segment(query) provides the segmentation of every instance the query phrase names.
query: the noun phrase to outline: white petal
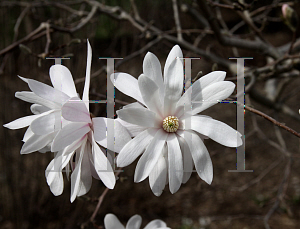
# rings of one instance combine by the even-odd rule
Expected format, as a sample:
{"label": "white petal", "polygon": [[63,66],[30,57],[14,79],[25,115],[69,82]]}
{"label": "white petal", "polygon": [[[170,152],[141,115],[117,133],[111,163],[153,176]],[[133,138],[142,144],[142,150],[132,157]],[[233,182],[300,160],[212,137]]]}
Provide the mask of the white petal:
{"label": "white petal", "polygon": [[117,157],[117,166],[120,167],[124,167],[130,164],[140,155],[141,155],[149,143],[150,143],[157,131],[157,129],[153,129],[149,128],[138,135],[133,139],[126,144],[120,152]]}
{"label": "white petal", "polygon": [[48,135],[44,135],[38,136],[40,135],[34,135],[29,138],[23,145],[21,149],[21,154],[29,154],[29,153],[37,151],[41,149],[47,145],[51,142],[52,142],[54,137],[56,133],[56,132]]}
{"label": "white petal", "polygon": [[131,217],[127,223],[126,228],[127,229],[140,229],[141,223],[142,223],[142,219],[141,216],[137,215],[135,215]]}
{"label": "white petal", "polygon": [[157,118],[156,117],[156,113],[145,108],[127,108],[125,109],[119,110],[116,112],[119,118],[123,120],[132,124],[133,124],[146,127],[159,127]]}
{"label": "white petal", "polygon": [[[43,135],[51,133],[55,131],[55,129],[56,117],[60,117],[61,119],[60,112],[56,111],[58,112],[53,112],[49,114],[45,115],[34,120],[31,124],[31,129],[35,134],[39,135]],[[60,123],[61,123],[60,119],[59,122]]]}
{"label": "white petal", "polygon": [[147,178],[157,162],[160,155],[161,155],[162,149],[164,145],[168,135],[163,129],[159,129],[141,157],[138,162],[135,170],[134,181],[136,182],[140,182]]}
{"label": "white petal", "polygon": [[[189,138],[185,138],[186,141],[190,149],[195,166],[197,172],[201,179],[205,181],[206,183],[211,184],[213,177],[213,167],[211,159],[206,147],[200,137],[192,131],[188,131],[188,133],[192,136]],[[183,133],[187,131],[185,131],[177,130],[177,132],[176,133],[183,137],[186,135]]]}
{"label": "white petal", "polygon": [[80,181],[81,183],[78,191],[77,196],[81,196],[86,194],[90,189],[92,184],[92,178],[90,168],[90,163],[89,154],[91,154],[91,147],[88,142],[85,147],[85,148],[81,165],[81,172],[80,177],[81,175]]}
{"label": "white petal", "polygon": [[178,58],[173,61],[165,71],[164,79],[165,87],[164,108],[164,115],[166,116],[171,115],[174,113],[176,104],[180,98],[182,94],[183,86],[183,81],[184,77],[183,66],[182,60]]}
{"label": "white petal", "polygon": [[[114,134],[114,148],[108,150],[112,150],[119,153],[124,146],[131,140],[131,137],[129,133],[126,129],[126,128],[121,125],[117,120],[110,119],[114,124],[114,130],[113,128]],[[96,141],[101,145],[106,148],[107,148],[107,118],[99,117],[97,117],[92,119],[94,129],[94,133],[95,141]]]}
{"label": "white petal", "polygon": [[234,83],[227,81],[223,81],[221,82],[217,82],[210,85],[205,88],[196,96],[194,101],[198,103],[193,103],[192,113],[193,115],[198,113],[212,106],[220,101],[229,97],[232,93],[234,91],[235,85]]}
{"label": "white petal", "polygon": [[22,141],[25,142],[32,136],[34,135],[34,134],[31,129],[30,126],[29,126],[26,131],[23,137]]}
{"label": "white petal", "polygon": [[164,97],[161,97],[159,92],[159,88],[153,80],[142,74],[143,75],[140,75],[138,79],[138,83],[142,97],[144,101],[146,106],[152,111],[162,116],[163,112],[162,111],[162,104],[161,99]]}
{"label": "white petal", "polygon": [[76,89],[75,86],[72,75],[68,68],[64,66],[59,64],[55,64],[50,67],[49,73],[52,84],[54,88],[58,90],[63,92],[70,97],[76,97],[77,95]]}
{"label": "white petal", "polygon": [[32,103],[39,104],[47,107],[51,109],[56,109],[60,108],[59,104],[57,104],[53,102],[40,97],[33,92],[23,91],[21,92],[17,92],[15,93],[15,97],[27,102]]}
{"label": "white petal", "polygon": [[89,112],[86,107],[85,103],[83,101],[76,97],[73,97],[67,102],[63,105],[62,110],[62,115],[66,120],[74,122],[80,122],[91,123],[91,120]]}
{"label": "white petal", "polygon": [[129,133],[131,137],[135,137],[136,136],[142,132],[146,129],[147,129],[147,127],[143,127],[143,126],[136,125],[126,122],[118,117],[118,118],[114,120],[116,120],[123,126],[126,128]]}
{"label": "white petal", "polygon": [[104,154],[104,153],[100,148],[97,143],[93,140],[92,143],[93,161],[95,168],[96,171],[99,177],[106,187],[110,189],[113,189],[115,185],[116,179],[112,168],[111,165],[108,160]]}
{"label": "white petal", "polygon": [[[166,159],[163,155],[166,153],[162,152],[156,164],[149,175],[149,181],[150,187],[152,191],[156,196],[160,196],[162,193],[165,187],[167,179],[167,163]],[[167,152],[167,148],[168,147],[164,146],[163,151]]]}
{"label": "white petal", "polygon": [[30,125],[33,121],[41,116],[42,115],[29,115],[31,116],[26,116],[15,120],[11,122],[4,125],[3,126],[10,129],[18,129],[26,127]]}
{"label": "white petal", "polygon": [[68,100],[70,98],[66,94],[46,84],[36,81],[37,80],[28,79],[28,84],[31,90],[37,95],[47,100],[54,102],[58,104],[62,104]]}
{"label": "white petal", "polygon": [[30,110],[31,110],[33,114],[40,114],[46,112],[50,110],[48,107],[42,105],[36,104],[32,104],[30,108]]}
{"label": "white petal", "polygon": [[192,116],[191,119],[191,129],[196,131],[200,133],[225,146],[232,147],[237,147],[241,145],[242,145],[242,143],[241,134],[236,130],[224,123],[213,119],[202,116]]}
{"label": "white petal", "polygon": [[144,74],[155,82],[159,88],[160,99],[164,97],[164,85],[162,75],[162,71],[160,62],[156,56],[150,52],[148,52],[145,57],[143,63],[143,72]]}
{"label": "white petal", "polygon": [[[192,173],[193,169],[193,161],[191,153],[188,145],[184,138],[178,135],[177,136],[178,140],[180,145],[183,157],[183,165],[184,171],[182,181],[182,183],[186,183],[189,179]],[[187,133],[186,131],[185,133]]]}
{"label": "white petal", "polygon": [[137,79],[130,75],[126,73],[113,73],[110,77],[115,87],[121,92],[135,99],[143,104],[144,104],[139,88]]}
{"label": "white petal", "polygon": [[87,39],[87,59],[86,74],[85,83],[84,87],[82,100],[84,101],[88,111],[89,111],[89,96],[90,80],[91,68],[92,54],[92,50],[89,42]]}
{"label": "white petal", "polygon": [[61,150],[72,143],[78,139],[82,138],[84,135],[90,131],[90,128],[88,124],[84,123],[71,123],[67,125],[62,129],[60,130],[53,141],[51,149],[52,152],[55,152]]}
{"label": "white petal", "polygon": [[179,143],[175,134],[176,133],[170,133],[168,136],[167,140],[168,156],[168,163],[169,169],[168,167],[169,180],[169,184],[170,192],[173,194],[178,191],[180,187],[182,182],[183,172],[183,162],[182,155]]}
{"label": "white petal", "polygon": [[145,108],[142,104],[138,102],[133,102],[135,103],[131,103],[122,107],[122,109],[131,108]]}
{"label": "white petal", "polygon": [[179,46],[177,45],[175,45],[171,50],[169,54],[168,55],[164,68],[164,77],[166,77],[167,73],[166,73],[168,68],[169,68],[171,64],[177,57],[182,58],[183,56],[182,52]]}
{"label": "white petal", "polygon": [[123,225],[120,222],[116,216],[112,214],[106,214],[106,217],[105,215],[104,221],[105,229],[125,229]]}
{"label": "white petal", "polygon": [[52,193],[56,196],[58,196],[62,194],[64,186],[63,180],[63,176],[61,171],[56,171],[54,167],[54,158],[49,164],[46,169],[45,174],[47,182]]}
{"label": "white petal", "polygon": [[165,229],[163,228],[167,227],[166,223],[161,220],[154,220],[150,222],[149,222],[144,229]]}

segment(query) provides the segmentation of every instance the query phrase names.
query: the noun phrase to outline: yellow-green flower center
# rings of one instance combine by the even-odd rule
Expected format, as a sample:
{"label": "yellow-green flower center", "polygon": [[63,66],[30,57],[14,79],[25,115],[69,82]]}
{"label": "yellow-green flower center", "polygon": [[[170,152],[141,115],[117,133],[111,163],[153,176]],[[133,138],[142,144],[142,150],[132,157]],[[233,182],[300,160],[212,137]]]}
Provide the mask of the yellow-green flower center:
{"label": "yellow-green flower center", "polygon": [[179,126],[179,119],[175,116],[170,116],[166,117],[163,121],[163,129],[168,132],[176,132]]}

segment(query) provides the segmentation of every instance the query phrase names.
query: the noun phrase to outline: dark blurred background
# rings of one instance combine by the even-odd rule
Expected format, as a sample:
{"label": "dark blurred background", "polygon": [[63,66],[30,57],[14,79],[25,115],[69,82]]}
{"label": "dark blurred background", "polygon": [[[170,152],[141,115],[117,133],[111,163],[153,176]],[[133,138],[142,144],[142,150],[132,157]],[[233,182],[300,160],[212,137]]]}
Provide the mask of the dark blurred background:
{"label": "dark blurred background", "polygon": [[[298,228],[300,221],[300,158],[299,138],[284,130],[280,129],[266,119],[246,111],[245,116],[246,150],[246,169],[253,169],[254,173],[228,173],[236,167],[236,149],[224,147],[210,140],[205,141],[214,165],[214,177],[212,185],[206,185],[195,172],[189,181],[181,187],[177,193],[172,195],[167,186],[160,197],[154,196],[149,187],[148,179],[135,185],[133,178],[136,162],[120,174],[115,189],[108,192],[95,219],[95,224],[87,223],[95,208],[99,197],[105,188],[101,182],[94,179],[92,187],[88,194],[70,203],[70,183],[64,174],[65,189],[61,196],[55,197],[50,191],[45,179],[44,171],[53,157],[53,153],[42,154],[37,152],[26,155],[19,155],[25,130],[10,130],[2,127],[0,133],[0,228],[7,229],[19,228],[23,229],[32,228],[54,229],[63,228],[101,228],[105,214],[114,213],[124,225],[133,214],[140,214],[143,219],[142,227],[154,219],[163,219],[172,229],[229,228],[235,229],[266,228]],[[15,98],[15,92],[29,90],[28,86],[17,75],[51,84],[48,72],[54,61],[45,59],[47,57],[70,57],[70,60],[63,60],[63,64],[69,68],[76,83],[77,92],[82,93],[86,62],[86,39],[90,40],[93,51],[90,99],[105,99],[106,91],[106,81],[105,62],[98,57],[123,57],[123,61],[116,61],[116,71],[125,72],[137,77],[142,73],[142,61],[148,50],[159,57],[163,66],[169,51],[178,41],[174,16],[173,1],[134,1],[129,0],[77,1],[6,1],[0,0],[0,71],[1,125],[30,114],[30,104]],[[300,96],[299,92],[300,80],[297,64],[278,72],[276,69],[265,74],[255,73],[255,69],[269,68],[272,62],[286,57],[286,51],[272,59],[262,51],[223,44],[216,38],[214,29],[210,27],[208,18],[199,6],[199,1],[183,0],[176,1],[185,43],[181,46],[185,57],[201,57],[201,60],[194,60],[192,67],[192,79],[200,72],[200,76],[215,70],[223,70],[227,72],[227,79],[235,82],[236,76],[228,58],[233,57],[253,57],[253,60],[247,60],[245,66],[253,71],[255,82],[246,95],[246,104],[259,110],[297,131],[300,127],[298,115]],[[261,35],[266,43],[276,49],[292,41],[293,33],[284,23],[282,19],[281,7],[284,1],[204,1],[214,14],[222,31],[225,36],[254,41]],[[236,128],[236,105],[223,103],[214,106],[203,113]],[[272,91],[265,90],[265,86],[270,78],[277,79],[273,91],[284,81],[284,86],[276,98],[265,100]],[[97,116],[106,116],[106,105],[92,104],[91,111]],[[249,16],[260,33],[256,33],[242,18],[240,14]],[[116,91],[116,99],[125,102],[134,101]],[[298,1],[288,2],[297,13],[299,9]],[[297,60],[298,53],[296,49],[292,54],[297,57],[287,57],[288,60]],[[42,23],[47,23],[49,30],[45,29],[37,30]],[[133,19],[122,18],[122,12],[127,12]],[[98,6],[97,11],[88,18],[94,6]],[[115,110],[123,106],[122,102],[116,102]],[[141,26],[143,31],[134,26],[132,21]],[[202,50],[207,56],[202,56],[198,50]],[[294,36],[298,38],[298,28]],[[247,77],[246,84],[250,85]],[[287,65],[291,63],[279,62]]]}

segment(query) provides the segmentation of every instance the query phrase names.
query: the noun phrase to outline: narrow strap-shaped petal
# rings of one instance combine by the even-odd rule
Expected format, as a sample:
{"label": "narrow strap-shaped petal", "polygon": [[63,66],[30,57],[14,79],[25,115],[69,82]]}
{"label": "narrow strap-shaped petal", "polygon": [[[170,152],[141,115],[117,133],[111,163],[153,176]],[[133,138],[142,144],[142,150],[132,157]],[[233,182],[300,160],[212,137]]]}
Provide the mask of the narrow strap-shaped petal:
{"label": "narrow strap-shaped petal", "polygon": [[151,189],[154,194],[154,195],[159,196],[161,195],[166,185],[167,179],[167,162],[165,157],[164,156],[167,152],[167,146],[164,146],[162,150],[163,151],[156,164],[149,175],[149,184]]}
{"label": "narrow strap-shaped petal", "polygon": [[113,189],[115,185],[116,181],[116,179],[112,168],[110,163],[104,153],[97,144],[93,138],[92,143],[93,163],[96,171],[99,177],[105,186],[110,189]]}
{"label": "narrow strap-shaped petal", "polygon": [[84,87],[82,100],[83,100],[86,106],[88,111],[89,111],[89,96],[90,80],[91,68],[92,54],[92,50],[89,42],[87,39],[87,59],[86,74],[85,83]]}
{"label": "narrow strap-shaped petal", "polygon": [[55,171],[54,166],[54,158],[49,164],[46,169],[45,174],[47,182],[47,183],[49,186],[51,192],[56,196],[58,196],[62,194],[64,186],[63,180],[63,176],[61,171]]}
{"label": "narrow strap-shaped petal", "polygon": [[42,105],[36,104],[32,104],[30,107],[31,112],[34,114],[40,114],[46,112],[50,110],[48,107]]}
{"label": "narrow strap-shaped petal", "polygon": [[139,134],[125,145],[120,152],[117,157],[117,166],[120,167],[124,167],[130,164],[139,156],[143,153],[145,149],[152,140],[155,135],[158,129],[154,129],[150,128],[146,130]]}
{"label": "narrow strap-shaped petal", "polygon": [[11,122],[4,125],[3,126],[10,129],[18,129],[23,128],[28,126],[36,119],[42,116],[43,115],[31,115],[23,117],[22,117]]}
{"label": "narrow strap-shaped petal", "polygon": [[104,223],[105,229],[125,229],[125,228],[120,222],[116,216],[112,214],[106,214],[105,218],[104,219]]}
{"label": "narrow strap-shaped petal", "polygon": [[145,104],[149,109],[162,117],[163,117],[162,102],[163,97],[160,96],[159,88],[155,82],[144,74],[141,74],[138,79],[138,83],[142,97],[145,103]]}
{"label": "narrow strap-shaped petal", "polygon": [[140,182],[147,178],[156,164],[164,146],[168,135],[163,129],[158,129],[154,137],[139,160],[136,167],[135,171],[134,180],[136,182]]}
{"label": "narrow strap-shaped petal", "polygon": [[70,97],[77,97],[77,93],[73,79],[72,75],[70,71],[67,67],[64,66],[59,64],[55,64],[57,65],[52,65],[50,68],[49,73],[52,84],[54,88],[63,92],[66,94]]}
{"label": "narrow strap-shaped petal", "polygon": [[225,146],[232,147],[238,147],[238,146],[242,145],[242,143],[241,134],[236,130],[224,123],[213,119],[202,116],[192,116],[191,119],[191,129],[210,138],[215,141]]}
{"label": "narrow strap-shaped petal", "polygon": [[[43,135],[51,133],[55,131],[55,123],[57,123],[56,120],[57,117],[61,118],[60,113],[61,112],[57,111],[40,117],[34,120],[31,124],[31,129],[35,134],[39,135]],[[61,123],[61,120],[59,120],[59,123]]]}
{"label": "narrow strap-shaped petal", "polygon": [[156,115],[156,113],[145,108],[125,108],[127,109],[118,110],[117,113],[118,117],[123,120],[132,124],[133,124],[146,127],[160,127]]}
{"label": "narrow strap-shaped petal", "polygon": [[161,99],[162,98],[164,97],[164,85],[163,81],[161,65],[159,60],[158,59],[153,53],[149,52],[148,52],[144,58],[143,63],[143,72],[144,74],[155,82],[159,89],[159,93]]}
{"label": "narrow strap-shaped petal", "polygon": [[146,129],[148,128],[146,127],[145,127],[129,123],[123,120],[118,117],[118,118],[114,120],[116,120],[123,126],[126,128],[129,133],[131,137],[135,137],[136,136],[142,132]]}
{"label": "narrow strap-shaped petal", "polygon": [[156,219],[158,220],[154,220],[148,223],[144,229],[163,229],[167,228],[167,227],[166,223],[161,220],[160,220]]}
{"label": "narrow strap-shaped petal", "polygon": [[52,133],[47,135],[32,135],[23,145],[21,149],[21,154],[29,154],[29,153],[37,151],[41,149],[47,145],[51,142],[52,142],[54,137],[57,132]]}
{"label": "narrow strap-shaped petal", "polygon": [[170,192],[173,194],[178,191],[181,185],[183,176],[183,162],[182,155],[179,143],[175,133],[170,133],[168,136],[167,140],[168,156],[168,166],[169,184]]}
{"label": "narrow strap-shaped petal", "polygon": [[62,110],[62,114],[63,118],[69,121],[76,122],[80,122],[91,123],[91,120],[89,112],[84,102],[77,97],[73,97],[67,102],[63,105]]}
{"label": "narrow strap-shaped petal", "polygon": [[130,75],[126,73],[113,73],[110,77],[111,80],[115,87],[121,92],[135,99],[143,104],[144,104],[139,88],[137,79]]}
{"label": "narrow strap-shaped petal", "polygon": [[128,221],[126,225],[126,229],[140,229],[141,223],[142,223],[142,219],[141,216],[137,215],[135,215],[131,217]]}
{"label": "narrow strap-shaped petal", "polygon": [[60,105],[53,102],[40,97],[33,92],[25,91],[21,91],[23,92],[17,92],[15,93],[15,97],[27,102],[32,103],[33,103],[45,106],[49,108],[50,109],[59,109],[60,107]]}
{"label": "narrow strap-shaped petal", "polygon": [[167,73],[167,69],[169,68],[171,64],[175,59],[179,57],[180,58],[184,57],[183,56],[182,51],[178,45],[175,45],[171,50],[169,53],[167,58],[166,61],[164,68],[164,77],[166,77]]}
{"label": "narrow strap-shaped petal", "polygon": [[[196,96],[194,101],[191,102],[193,102],[192,113],[194,115],[206,109],[223,100],[229,97],[232,93],[234,91],[235,85],[234,83],[227,81],[220,81],[222,82],[217,82],[210,85],[205,88]],[[193,103],[196,102],[198,103]]]}
{"label": "narrow strap-shaped petal", "polygon": [[145,108],[142,104],[138,102],[133,102],[135,103],[131,103],[122,107],[122,109],[131,108]]}
{"label": "narrow strap-shaped petal", "polygon": [[75,141],[79,139],[89,132],[90,130],[90,128],[88,124],[84,123],[71,123],[67,125],[62,129],[60,130],[53,141],[51,148],[51,151],[54,152],[61,150]]}
{"label": "narrow strap-shaped petal", "polygon": [[[205,181],[206,183],[211,184],[213,177],[213,167],[211,159],[206,147],[201,139],[197,134],[192,131],[188,131],[192,137],[190,138],[185,139],[190,149],[191,153],[195,166],[197,172],[201,179]],[[180,135],[182,137],[184,137],[184,131],[180,130],[179,129],[176,133]]]}
{"label": "narrow strap-shaped petal", "polygon": [[[125,127],[120,124],[117,120],[110,119],[114,124],[114,130],[113,128],[114,134],[114,148],[108,150],[112,150],[119,153],[124,146],[131,140],[131,137],[129,133]],[[97,142],[104,147],[107,148],[107,130],[108,132],[107,128],[107,118],[99,117],[97,117],[92,119],[93,122],[94,132],[95,141]]]}
{"label": "narrow strap-shaped petal", "polygon": [[22,141],[25,142],[32,136],[35,134],[32,132],[32,131],[30,126],[29,126],[26,131],[23,137]]}

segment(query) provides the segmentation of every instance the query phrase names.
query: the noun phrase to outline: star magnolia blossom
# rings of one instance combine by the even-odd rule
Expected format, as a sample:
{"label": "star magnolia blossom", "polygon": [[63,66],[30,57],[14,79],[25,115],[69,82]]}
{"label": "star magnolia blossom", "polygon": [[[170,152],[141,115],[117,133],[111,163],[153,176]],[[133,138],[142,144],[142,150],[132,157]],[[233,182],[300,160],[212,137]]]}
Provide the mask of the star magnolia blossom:
{"label": "star magnolia blossom", "polygon": [[[218,71],[206,75],[197,80],[182,96],[184,75],[181,49],[177,44],[170,52],[166,61],[164,69],[164,79],[162,75],[160,62],[154,54],[148,52],[144,59],[143,66],[143,72],[137,80],[131,75],[124,73],[115,73],[110,77],[118,90],[138,101],[125,107],[117,112],[119,121],[125,126],[134,138],[126,144],[117,157],[117,164],[120,168],[130,164],[141,155],[136,167],[134,178],[135,182],[141,182],[149,176],[150,187],[155,195],[159,196],[168,181],[171,193],[175,193],[180,188],[181,184],[187,182],[191,174],[194,162],[198,174],[206,183],[211,184],[213,177],[213,166],[208,152],[203,142],[203,138],[209,138],[225,146],[236,147],[242,145],[241,134],[229,126],[210,117],[197,114],[231,95],[235,87],[233,82],[224,81],[226,73]],[[191,101],[201,101],[201,103],[194,103],[191,109]]]}
{"label": "star magnolia blossom", "polygon": [[[59,125],[55,130],[55,121],[57,117],[61,118],[61,111],[62,105],[72,97],[77,96],[77,94],[72,76],[68,68],[61,65],[53,65],[50,69],[49,74],[53,87],[50,86],[32,79],[28,79],[21,77],[20,78],[27,83],[32,92],[26,91],[16,92],[15,96],[27,102],[33,103],[31,110],[34,115],[27,116],[23,117],[4,125],[6,127],[10,129],[20,129],[29,126],[24,136],[23,141],[24,143],[21,150],[21,154],[26,154],[37,151],[43,152],[50,151],[50,146],[60,127]],[[61,119],[60,125],[64,126],[69,122],[64,119]]]}
{"label": "star magnolia blossom", "polygon": [[[73,97],[62,106],[62,117],[70,123],[65,125],[57,134],[53,141],[51,148],[51,152],[58,152],[53,160],[51,161],[46,170],[46,174],[47,182],[54,195],[60,195],[63,191],[63,182],[62,169],[66,167],[68,172],[69,161],[73,171],[71,175],[71,203],[75,200],[76,196],[80,196],[86,194],[89,190],[91,186],[93,177],[102,181],[106,187],[113,190],[116,180],[112,167],[105,155],[105,150],[102,150],[96,142],[97,141],[104,146],[106,146],[106,124],[108,119],[100,117],[91,119],[89,111],[89,96],[90,76],[92,52],[90,44],[88,42],[87,62],[86,77],[82,100],[77,97]],[[115,144],[114,149],[117,153],[131,138],[126,129],[116,121],[110,120],[114,122]]]}
{"label": "star magnolia blossom", "polygon": [[[141,223],[142,223],[142,219],[141,216],[137,215],[132,216],[129,220],[125,227],[121,224],[117,217],[113,214],[107,214],[104,219],[104,221],[105,229],[140,229]],[[154,220],[149,223],[148,223],[144,229],[169,229],[171,228],[167,227],[166,223],[160,220]]]}

